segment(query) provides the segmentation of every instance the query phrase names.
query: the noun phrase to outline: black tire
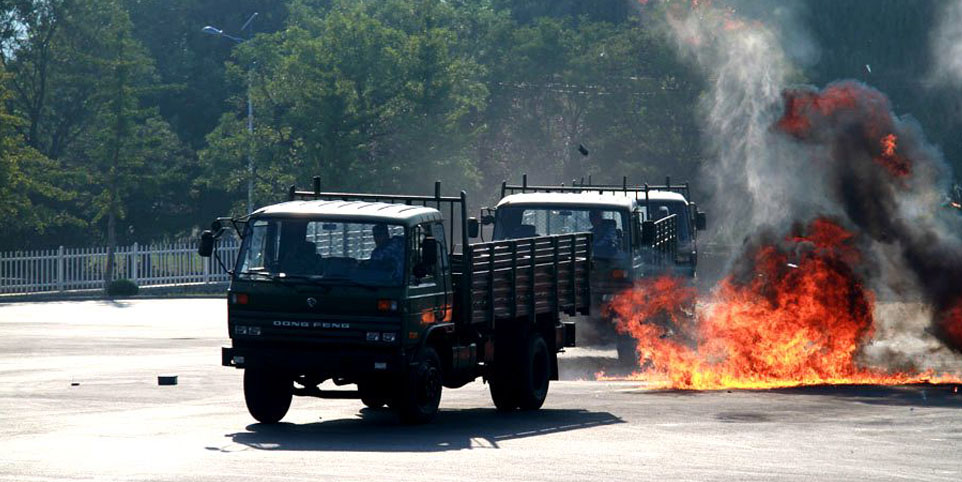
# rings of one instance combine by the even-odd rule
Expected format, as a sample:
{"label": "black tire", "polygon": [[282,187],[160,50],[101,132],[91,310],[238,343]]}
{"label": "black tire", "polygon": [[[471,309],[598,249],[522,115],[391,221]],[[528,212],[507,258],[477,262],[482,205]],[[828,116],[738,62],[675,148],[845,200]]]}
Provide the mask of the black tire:
{"label": "black tire", "polygon": [[488,381],[491,396],[497,410],[505,412],[514,410],[519,407],[518,392],[515,381],[506,373],[500,373],[496,367],[496,373]]}
{"label": "black tire", "polygon": [[372,387],[365,383],[363,383],[358,385],[358,389],[362,403],[369,408],[374,409],[379,409],[384,407],[388,402],[388,397]]}
{"label": "black tire", "polygon": [[522,356],[521,375],[518,381],[518,407],[522,410],[537,410],[542,406],[546,398],[550,382],[552,368],[551,357],[547,344],[540,333],[535,332],[529,335],[524,346],[524,352]]}
{"label": "black tire", "polygon": [[249,412],[257,421],[267,424],[273,424],[279,422],[286,414],[289,409],[293,395],[293,385],[292,380],[278,373],[262,369],[248,368],[244,374],[244,389],[245,401]]}
{"label": "black tire", "polygon": [[517,368],[520,362],[520,345],[517,334],[507,331],[499,332],[495,344],[495,360],[487,381],[492,399],[496,408],[503,412],[513,411],[519,407]]}
{"label": "black tire", "polygon": [[440,359],[433,347],[424,347],[417,356],[418,363],[410,369],[393,405],[397,410],[399,417],[403,423],[412,424],[422,424],[431,421],[437,414],[441,397],[442,383],[442,372]]}

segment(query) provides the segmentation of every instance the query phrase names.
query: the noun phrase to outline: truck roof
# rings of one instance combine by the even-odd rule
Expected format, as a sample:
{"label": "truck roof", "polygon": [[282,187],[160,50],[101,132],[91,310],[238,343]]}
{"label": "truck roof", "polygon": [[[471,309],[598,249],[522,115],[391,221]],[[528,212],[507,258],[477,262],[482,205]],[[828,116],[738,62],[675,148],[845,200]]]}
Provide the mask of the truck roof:
{"label": "truck roof", "polygon": [[[498,203],[497,207],[511,206],[546,205],[579,206],[589,205],[614,209],[624,209],[633,210],[636,206],[643,207],[645,199],[644,193],[617,191],[607,191],[601,194],[596,191],[587,191],[579,193],[522,193],[506,196]],[[648,191],[649,198],[653,201],[677,201],[686,202],[685,197],[678,193],[666,191]]]}
{"label": "truck roof", "polygon": [[[670,191],[660,191],[652,190],[648,192],[648,197],[654,201],[675,201],[688,202],[681,193]],[[642,192],[628,192],[614,190],[616,191],[606,192],[605,195],[610,195],[624,197],[637,198],[642,203],[645,199],[645,194]]]}
{"label": "truck roof", "polygon": [[436,209],[423,206],[377,202],[332,200],[296,200],[263,207],[254,212],[252,216],[289,216],[296,217],[300,216],[321,217],[329,219],[351,220],[359,222],[400,224],[410,226],[429,221],[442,221],[442,214]]}

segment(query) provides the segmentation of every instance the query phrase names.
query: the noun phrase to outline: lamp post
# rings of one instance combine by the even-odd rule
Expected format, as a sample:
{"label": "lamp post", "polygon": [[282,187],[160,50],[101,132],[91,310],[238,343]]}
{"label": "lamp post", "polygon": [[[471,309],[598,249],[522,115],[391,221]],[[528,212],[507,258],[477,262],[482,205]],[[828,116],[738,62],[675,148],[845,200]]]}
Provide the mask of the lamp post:
{"label": "lamp post", "polygon": [[[247,128],[249,136],[248,155],[248,175],[247,198],[247,213],[253,212],[253,191],[254,173],[253,150],[253,109],[252,104],[251,91],[253,68],[248,68],[247,91]],[[226,33],[222,30],[212,26],[205,26],[201,31],[206,34],[223,37],[238,44],[245,42],[253,37],[253,29],[252,22],[259,12],[254,12],[248,19],[241,28],[241,32],[247,31],[247,39],[234,36]]]}

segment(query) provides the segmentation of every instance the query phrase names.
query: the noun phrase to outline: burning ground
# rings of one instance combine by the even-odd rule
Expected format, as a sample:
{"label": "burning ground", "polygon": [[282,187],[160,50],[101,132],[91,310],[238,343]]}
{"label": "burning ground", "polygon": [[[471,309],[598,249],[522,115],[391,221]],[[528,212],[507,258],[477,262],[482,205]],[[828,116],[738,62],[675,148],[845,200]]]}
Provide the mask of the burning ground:
{"label": "burning ground", "polygon": [[806,226],[796,226],[793,232],[779,239],[770,232],[758,235],[746,246],[733,272],[716,288],[709,303],[701,304],[693,317],[685,307],[694,305],[696,292],[684,279],[662,277],[639,283],[636,288],[617,297],[609,308],[618,319],[618,330],[636,338],[638,351],[643,370],[632,376],[662,386],[687,389],[764,388],[824,384],[894,384],[957,381],[955,377],[913,368],[898,372],[861,367],[861,350],[875,335],[875,295],[866,286],[861,272],[864,256],[859,249],[857,236],[828,219],[817,219]]}
{"label": "burning ground", "polygon": [[[924,382],[957,382],[962,344],[962,244],[959,227],[935,213],[950,175],[937,149],[928,144],[915,120],[895,115],[885,94],[855,81],[836,82],[822,89],[786,86],[786,56],[763,23],[735,21],[733,10],[695,7],[685,18],[668,18],[681,49],[716,79],[705,106],[707,130],[718,159],[705,174],[716,181],[716,201],[722,213],[718,222],[738,227],[727,232],[748,233],[727,275],[710,294],[699,297],[686,281],[667,277],[646,280],[614,300],[608,308],[620,331],[637,339],[640,369],[633,377],[670,387],[691,389],[764,388],[819,384],[898,384]],[[888,299],[919,301],[929,321],[922,330],[888,322],[885,336],[919,341],[915,344],[886,344],[880,334],[877,304],[880,293]],[[937,372],[929,361],[934,352],[955,360],[954,374]]]}

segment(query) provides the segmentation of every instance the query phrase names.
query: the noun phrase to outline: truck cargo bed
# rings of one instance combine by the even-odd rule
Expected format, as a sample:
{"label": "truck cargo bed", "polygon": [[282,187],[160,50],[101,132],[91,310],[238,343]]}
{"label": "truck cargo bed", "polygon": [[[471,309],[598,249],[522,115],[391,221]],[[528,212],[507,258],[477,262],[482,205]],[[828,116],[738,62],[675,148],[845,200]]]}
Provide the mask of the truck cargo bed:
{"label": "truck cargo bed", "polygon": [[533,319],[539,314],[563,312],[573,315],[577,313],[587,314],[590,302],[589,273],[591,238],[589,232],[470,244],[463,254],[455,256],[453,265],[456,295],[460,297],[460,312],[454,314],[460,323],[493,327],[497,320],[509,320],[525,317]]}

